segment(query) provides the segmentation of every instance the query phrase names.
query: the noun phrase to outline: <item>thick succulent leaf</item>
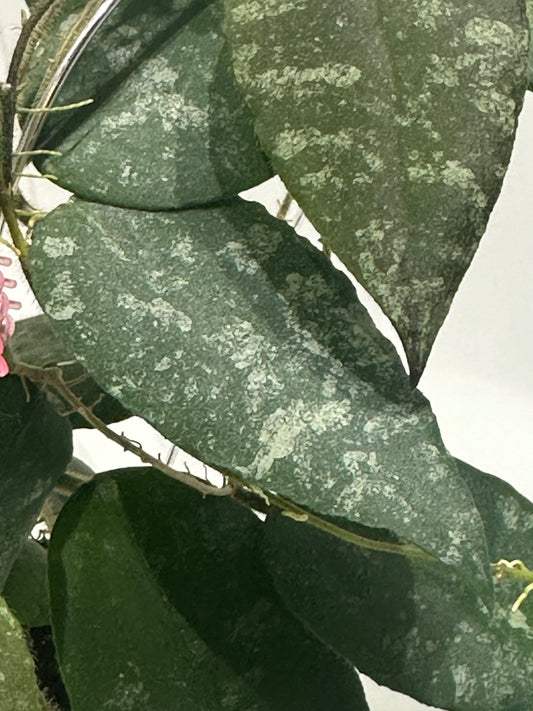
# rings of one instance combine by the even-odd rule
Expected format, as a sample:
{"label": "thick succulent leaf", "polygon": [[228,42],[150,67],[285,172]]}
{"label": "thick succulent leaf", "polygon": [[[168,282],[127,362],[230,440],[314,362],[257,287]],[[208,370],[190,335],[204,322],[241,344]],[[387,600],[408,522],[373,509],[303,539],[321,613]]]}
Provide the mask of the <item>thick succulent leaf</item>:
{"label": "thick succulent leaf", "polygon": [[[46,367],[60,365],[64,380],[84,405],[91,408],[94,414],[106,425],[129,418],[132,414],[114,398],[104,392],[87,372],[81,363],[75,360],[46,315],[42,314],[19,322],[10,343],[10,349],[17,361],[37,367]],[[68,418],[73,428],[88,428],[93,426],[77,412],[72,412],[72,406],[65,404],[58,400],[58,408],[69,413]]]}
{"label": "thick succulent leaf", "polygon": [[56,523],[50,547],[50,579],[53,623],[62,674],[75,709],[128,708],[135,697],[135,708],[162,709],[256,709],[321,711],[329,705],[340,711],[368,711],[355,669],[323,646],[288,613],[273,588],[261,556],[261,522],[251,511],[230,499],[207,498],[151,469],[112,472],[96,478],[69,501]]}
{"label": "thick succulent leaf", "polygon": [[220,30],[219,4],[207,1],[181,0],[172,4],[165,0],[148,3],[143,0],[124,0],[95,36],[71,72],[57,98],[57,104],[68,104],[89,98],[96,100],[91,106],[66,114],[50,116],[40,140],[41,147],[59,150],[64,155],[45,159],[43,169],[57,176],[59,184],[84,198],[117,205],[149,209],[166,209],[207,202],[234,195],[267,179],[272,173],[255,137],[250,115],[233,77],[228,45]]}
{"label": "thick succulent leaf", "polygon": [[36,541],[28,538],[24,543],[20,552],[13,564],[2,591],[3,596],[12,612],[20,623],[26,627],[36,627],[50,624],[49,600],[47,578],[47,557],[45,548]]}
{"label": "thick succulent leaf", "polygon": [[[363,551],[303,524],[278,516],[267,520],[266,531],[267,559],[277,587],[290,608],[323,640],[379,682],[409,694],[433,706],[462,711],[529,711],[533,704],[533,601],[527,599],[518,611],[512,613],[511,606],[521,591],[520,584],[502,581],[495,583],[496,601],[492,615],[466,588],[454,573],[440,564],[411,561],[404,557]],[[491,558],[521,558],[531,566],[533,545],[533,505],[504,482],[458,462],[460,469],[471,487],[486,528]]]}
{"label": "thick succulent leaf", "polygon": [[380,303],[397,328],[406,349],[413,379],[417,380],[458,285],[474,253],[499,190],[511,151],[517,114],[523,98],[528,41],[526,20],[520,0],[359,0],[355,2],[312,0],[258,3],[247,0],[224,0],[226,33],[232,45],[235,73],[253,112],[255,129],[262,145],[290,191],[325,240]]}
{"label": "thick succulent leaf", "polygon": [[32,284],[45,310],[99,383],[131,411],[144,417],[176,444],[205,462],[281,495],[321,515],[332,515],[371,526],[388,528],[450,564],[462,566],[484,588],[487,572],[484,533],[470,494],[442,444],[431,408],[421,394],[412,390],[392,345],[379,333],[360,304],[351,283],[319,252],[259,206],[237,199],[222,207],[173,213],[145,213],[74,201],[57,209],[36,226],[30,261]]}
{"label": "thick succulent leaf", "polygon": [[28,402],[26,390],[17,376],[8,376],[0,380],[0,590],[3,586],[11,568],[35,522],[46,497],[64,471],[72,455],[72,440],[71,429],[67,421],[62,418],[42,394],[30,387],[31,396]]}
{"label": "thick succulent leaf", "polygon": [[5,601],[0,596],[0,708],[4,711],[44,711],[49,708],[38,689],[34,671],[34,664],[26,644],[21,627],[9,609]]}

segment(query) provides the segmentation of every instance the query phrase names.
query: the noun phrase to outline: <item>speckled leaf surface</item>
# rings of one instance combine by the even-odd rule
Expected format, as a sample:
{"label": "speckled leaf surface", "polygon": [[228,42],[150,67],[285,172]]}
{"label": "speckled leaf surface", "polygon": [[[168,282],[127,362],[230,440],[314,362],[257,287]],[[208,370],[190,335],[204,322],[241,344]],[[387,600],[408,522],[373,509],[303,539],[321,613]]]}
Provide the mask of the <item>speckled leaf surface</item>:
{"label": "speckled leaf surface", "polygon": [[122,206],[150,209],[166,209],[207,202],[234,195],[269,178],[272,173],[255,137],[250,113],[234,80],[227,43],[220,30],[219,3],[185,1],[171,3],[165,0],[147,3],[143,0],[124,0],[104,24],[74,67],[57,99],[59,105],[91,98],[95,100],[91,106],[48,118],[39,146],[61,151],[63,156],[44,159],[43,169],[57,176],[59,184],[84,198]]}
{"label": "speckled leaf surface", "polygon": [[45,711],[48,707],[38,689],[35,676],[33,661],[26,644],[21,627],[10,611],[5,601],[0,596],[0,708],[4,711]]}
{"label": "speckled leaf surface", "polygon": [[203,461],[280,494],[313,511],[392,530],[450,564],[465,566],[482,587],[486,585],[486,555],[483,531],[470,494],[443,446],[431,408],[421,394],[412,390],[393,347],[375,328],[347,278],[335,270],[324,256],[260,206],[237,199],[222,207],[173,213],[145,213],[74,201],[57,209],[36,225],[30,261],[32,286],[45,310],[99,383],[131,411],[144,417],[168,438]]}
{"label": "speckled leaf surface", "polygon": [[[115,399],[101,389],[80,363],[75,360],[46,315],[41,314],[37,316],[19,321],[15,332],[10,340],[10,350],[17,361],[33,366],[42,367],[56,366],[60,362],[63,378],[73,393],[85,405],[91,408],[94,414],[106,425],[129,418],[132,414]],[[67,406],[58,399],[57,406],[67,413],[72,428],[89,428],[92,426],[77,412],[72,412],[72,406]]]}
{"label": "speckled leaf surface", "polygon": [[16,376],[8,376],[0,380],[0,589],[2,588],[11,567],[38,516],[45,499],[66,467],[72,455],[72,434],[67,421],[59,415],[43,396],[31,388],[31,398],[29,402],[21,380]]}
{"label": "speckled leaf surface", "polygon": [[528,37],[526,20],[521,0],[359,0],[352,2],[309,0],[254,2],[247,0],[224,0],[226,33],[232,45],[235,74],[249,101],[260,142],[287,186],[323,238],[379,302],[396,327],[404,343],[414,380],[420,375],[437,332],[478,243],[499,190],[511,151],[517,113],[524,93]]}
{"label": "speckled leaf surface", "polygon": [[353,667],[323,646],[288,612],[275,591],[261,557],[261,522],[250,510],[229,499],[207,498],[151,469],[114,471],[98,477],[67,503],[55,526],[50,547],[50,581],[54,632],[62,673],[76,711],[111,708],[219,710],[228,709],[285,711],[321,711],[330,704],[338,711],[368,711],[358,677]]}
{"label": "speckled leaf surface", "polygon": [[[392,555],[364,552],[307,526],[282,517],[269,519],[266,528],[267,559],[277,587],[290,608],[323,640],[380,683],[399,690],[433,706],[460,711],[529,711],[533,704],[533,600],[526,600],[516,613],[510,610],[521,589],[520,584],[503,581],[495,583],[495,604],[492,614],[467,590],[455,574],[438,563],[423,563]],[[521,558],[531,566],[533,545],[533,505],[503,481],[457,462],[471,488],[486,528],[491,560]]]}

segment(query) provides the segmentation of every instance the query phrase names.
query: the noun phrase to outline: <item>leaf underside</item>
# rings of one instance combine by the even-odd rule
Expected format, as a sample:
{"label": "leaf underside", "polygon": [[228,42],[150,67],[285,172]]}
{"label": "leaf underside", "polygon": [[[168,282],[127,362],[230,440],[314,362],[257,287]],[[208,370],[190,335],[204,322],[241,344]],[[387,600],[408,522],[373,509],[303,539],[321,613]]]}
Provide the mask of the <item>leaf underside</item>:
{"label": "leaf underside", "polygon": [[261,523],[252,512],[229,499],[207,498],[151,469],[108,472],[82,488],[65,507],[56,524],[50,547],[50,582],[54,631],[62,674],[76,710],[144,708],[154,711],[175,708],[208,711],[265,709],[295,711],[322,711],[330,702],[336,710],[368,711],[358,677],[352,666],[341,660],[315,639],[287,612],[273,588],[261,557]]}

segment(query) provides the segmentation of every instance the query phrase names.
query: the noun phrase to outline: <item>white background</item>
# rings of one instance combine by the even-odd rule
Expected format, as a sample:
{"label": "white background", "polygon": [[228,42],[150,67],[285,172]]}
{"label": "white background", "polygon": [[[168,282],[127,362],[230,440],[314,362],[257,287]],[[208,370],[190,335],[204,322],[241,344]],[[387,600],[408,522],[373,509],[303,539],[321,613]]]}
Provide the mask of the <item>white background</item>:
{"label": "white background", "polygon": [[[495,474],[508,481],[529,498],[533,499],[533,302],[533,230],[530,207],[533,202],[533,94],[528,94],[521,116],[514,152],[501,195],[491,217],[486,234],[454,301],[449,315],[437,339],[420,387],[430,400],[438,419],[444,440],[452,454],[485,471]],[[97,471],[134,463],[133,455],[125,455],[110,442],[100,440],[98,433],[87,433],[77,438],[76,453]],[[0,9],[0,79],[5,77],[8,58],[19,31],[21,1],[3,0]],[[425,707],[403,696],[377,687],[372,681],[364,679],[371,711],[414,711]],[[127,425],[118,426],[134,439],[141,439],[146,450],[166,456],[170,447],[156,438],[137,419]],[[42,192],[43,180],[26,181],[27,189],[40,206],[50,206],[62,191]],[[272,181],[263,192],[264,199],[274,211],[283,194],[278,182]],[[18,298],[23,302],[22,317],[35,313],[36,304],[30,293],[19,291]],[[398,340],[384,317],[374,308],[373,312],[380,327],[399,346]],[[188,459],[192,472],[201,471],[201,467]],[[174,456],[172,462],[178,466],[182,456]],[[300,225],[312,233],[312,228],[303,221]]]}

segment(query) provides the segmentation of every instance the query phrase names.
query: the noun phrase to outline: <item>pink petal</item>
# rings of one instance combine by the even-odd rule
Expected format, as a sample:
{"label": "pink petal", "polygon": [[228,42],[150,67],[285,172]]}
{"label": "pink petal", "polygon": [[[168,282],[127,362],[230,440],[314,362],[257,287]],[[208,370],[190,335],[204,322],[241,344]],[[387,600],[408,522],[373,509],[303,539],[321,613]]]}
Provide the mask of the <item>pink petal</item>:
{"label": "pink petal", "polygon": [[0,320],[0,341],[3,341],[5,344],[13,334],[15,329],[15,323],[12,317],[7,314],[1,322]]}
{"label": "pink petal", "polygon": [[4,292],[0,292],[0,323],[7,315],[9,304],[9,299]]}
{"label": "pink petal", "polygon": [[0,355],[0,378],[2,378],[6,376],[9,372],[9,367],[5,359]]}
{"label": "pink petal", "polygon": [[0,256],[0,266],[10,266],[12,263],[12,259],[8,257],[4,257]]}

